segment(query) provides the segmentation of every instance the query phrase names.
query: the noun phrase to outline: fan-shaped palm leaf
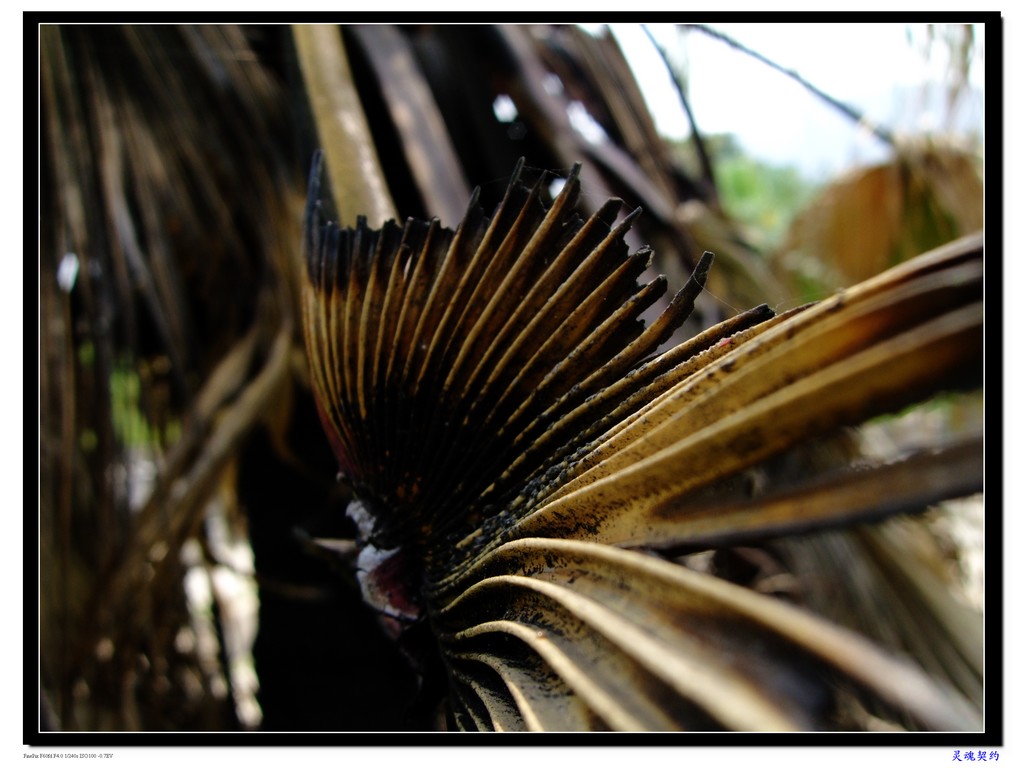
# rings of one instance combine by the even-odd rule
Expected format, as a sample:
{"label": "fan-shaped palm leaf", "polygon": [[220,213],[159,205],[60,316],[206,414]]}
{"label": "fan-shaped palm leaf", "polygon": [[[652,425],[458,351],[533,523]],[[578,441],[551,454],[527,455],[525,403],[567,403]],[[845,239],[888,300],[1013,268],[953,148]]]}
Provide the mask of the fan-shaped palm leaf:
{"label": "fan-shaped palm leaf", "polygon": [[952,730],[975,728],[980,718],[968,697],[922,667],[804,609],[675,562],[670,553],[868,521],[981,489],[980,439],[914,454],[895,462],[777,481],[761,496],[746,492],[742,473],[800,445],[947,389],[978,386],[981,380],[982,286],[981,243],[976,237],[933,252],[823,302],[773,318],[765,306],[742,314],[658,355],[657,350],[689,314],[710,268],[710,253],[661,316],[645,328],[638,316],[667,290],[664,278],[638,285],[651,252],[629,253],[622,237],[636,213],[615,224],[616,200],[585,221],[572,211],[579,192],[577,167],[548,208],[546,176],[527,187],[520,164],[498,209],[488,218],[474,202],[456,232],[422,221],[342,229],[328,221],[315,168],[307,211],[304,323],[314,390],[330,442],[357,497],[348,510],[360,527],[359,574],[365,597],[400,627],[428,621],[444,658],[455,724],[480,729],[704,729],[777,730],[843,727],[838,691],[854,690],[873,711],[891,712],[911,726]]}

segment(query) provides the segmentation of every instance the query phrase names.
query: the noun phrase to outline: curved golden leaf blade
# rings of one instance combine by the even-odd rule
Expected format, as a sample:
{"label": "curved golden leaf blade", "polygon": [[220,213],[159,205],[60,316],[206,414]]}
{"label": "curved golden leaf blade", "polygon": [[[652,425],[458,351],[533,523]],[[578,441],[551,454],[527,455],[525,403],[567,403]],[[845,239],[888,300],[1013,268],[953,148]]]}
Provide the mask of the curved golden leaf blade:
{"label": "curved golden leaf blade", "polygon": [[485,712],[481,712],[479,706],[470,706],[478,730],[491,730],[499,732],[512,731],[520,731],[524,729],[524,719],[515,702],[503,686],[487,684],[487,677],[496,675],[490,670],[482,671],[479,667],[475,670],[465,672],[457,666],[451,667],[451,674],[455,681],[464,701],[477,700]]}
{"label": "curved golden leaf blade", "polygon": [[586,659],[574,658],[578,656],[578,649],[569,643],[552,640],[543,629],[504,619],[477,623],[444,639],[454,644],[495,635],[507,635],[520,641],[533,651],[604,721],[613,729],[632,731],[645,730],[645,723],[627,706],[623,706],[619,695],[635,695],[635,691],[625,684],[627,680],[609,681],[617,684],[617,690],[610,691],[598,683]]}
{"label": "curved golden leaf blade", "polygon": [[563,680],[541,663],[528,668],[523,664],[513,664],[508,658],[482,653],[459,653],[450,654],[454,664],[464,660],[485,665],[497,673],[517,707],[525,728],[532,731],[579,731],[605,730],[606,726],[579,697],[574,696]]}
{"label": "curved golden leaf blade", "polygon": [[[562,647],[566,656],[576,657],[590,684],[599,684],[620,703],[627,704],[638,725],[634,729],[677,730],[682,726],[677,717],[695,704],[710,717],[732,730],[790,731],[809,725],[809,721],[796,719],[781,704],[776,691],[764,689],[723,661],[716,648],[707,646],[683,632],[665,631],[673,620],[644,599],[640,604],[646,610],[623,616],[613,589],[601,589],[601,580],[610,574],[602,573],[590,589],[580,589],[576,578],[570,588],[544,578],[503,575],[479,580],[440,614],[442,620],[465,609],[475,616],[486,616],[494,592],[511,591],[521,595],[522,604],[513,609],[520,617],[517,622],[530,621],[538,636]],[[683,701],[658,690],[663,686],[672,689]],[[592,704],[600,715],[600,703]]]}
{"label": "curved golden leaf blade", "polygon": [[[810,654],[930,728],[942,730],[970,730],[980,726],[976,715],[958,693],[941,686],[909,663],[891,656],[856,634],[821,619],[801,609],[722,580],[653,557],[600,544],[569,540],[525,539],[506,544],[483,559],[470,573],[464,574],[466,584],[471,585],[490,579],[543,579],[586,597],[649,633],[663,632],[665,638],[689,631],[705,631],[719,643],[752,636],[772,637],[792,645],[797,665],[802,654]],[[647,661],[652,667],[661,662],[660,654]],[[705,629],[700,628],[702,617],[708,622]],[[515,577],[501,576],[508,573],[523,574]],[[477,588],[469,585],[467,595]]]}
{"label": "curved golden leaf blade", "polygon": [[712,390],[689,406],[694,412],[713,408],[730,414],[693,433],[686,418],[673,418],[662,426],[662,448],[650,448],[653,437],[642,440],[633,452],[616,455],[613,467],[596,466],[516,525],[509,538],[534,535],[595,536],[602,540],[622,540],[633,536],[634,520],[672,499],[745,468],[814,434],[861,421],[873,415],[894,410],[919,398],[922,387],[932,387],[944,376],[952,380],[974,370],[980,375],[982,309],[980,301],[809,374],[757,400],[735,402],[722,390]]}
{"label": "curved golden leaf blade", "polygon": [[[595,446],[580,464],[575,476],[564,480],[557,495],[563,495],[674,443],[681,428],[692,432],[831,365],[842,365],[847,358],[887,338],[981,296],[981,264],[958,265],[942,272],[920,276],[912,282],[901,283],[884,292],[861,294],[854,299],[842,294],[776,324],[756,339],[739,345],[732,352],[703,369],[633,417],[627,427]],[[980,382],[980,357],[979,353],[976,378]],[[908,392],[913,392],[914,382],[907,381]],[[980,323],[977,338],[980,353]]]}
{"label": "curved golden leaf blade", "polygon": [[633,518],[631,536],[615,539],[608,530],[603,541],[620,546],[668,549],[683,546],[696,548],[731,545],[740,542],[801,533],[819,528],[867,522],[897,512],[920,509],[941,500],[969,495],[982,489],[983,463],[983,441],[979,438],[953,446],[919,452],[902,460],[878,467],[854,467],[819,476],[810,481],[779,489],[764,496],[711,498],[672,501],[641,511]]}

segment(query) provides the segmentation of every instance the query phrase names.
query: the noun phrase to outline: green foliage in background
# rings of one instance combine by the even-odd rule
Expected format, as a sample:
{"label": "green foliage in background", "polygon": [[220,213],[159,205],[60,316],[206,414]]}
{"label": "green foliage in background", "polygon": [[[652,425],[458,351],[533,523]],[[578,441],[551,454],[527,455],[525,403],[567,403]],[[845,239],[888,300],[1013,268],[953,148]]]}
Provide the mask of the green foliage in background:
{"label": "green foliage in background", "polygon": [[774,165],[738,153],[719,161],[716,167],[718,187],[724,210],[744,228],[749,238],[759,247],[767,249],[773,248],[779,243],[796,213],[809,201],[818,186],[807,180],[795,167]]}
{"label": "green foliage in background", "polygon": [[[821,185],[806,177],[794,166],[775,164],[754,158],[745,151],[733,134],[717,134],[703,137],[703,142],[713,164],[717,191],[723,212],[739,226],[751,245],[762,251],[769,251],[778,246],[797,212],[806,205]],[[692,139],[672,143],[673,155],[683,168],[695,176],[699,171]]]}

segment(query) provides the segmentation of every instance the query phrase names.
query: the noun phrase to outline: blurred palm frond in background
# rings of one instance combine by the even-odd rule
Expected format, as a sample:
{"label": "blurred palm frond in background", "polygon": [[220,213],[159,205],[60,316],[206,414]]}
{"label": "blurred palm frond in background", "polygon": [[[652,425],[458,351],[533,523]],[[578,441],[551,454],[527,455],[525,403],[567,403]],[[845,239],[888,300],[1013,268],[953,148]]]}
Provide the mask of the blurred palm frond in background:
{"label": "blurred palm frond in background", "polygon": [[[815,307],[771,321],[766,307],[739,315],[731,308],[846,287],[981,228],[981,166],[972,154],[940,142],[898,144],[889,165],[855,172],[819,193],[774,253],[759,252],[723,207],[706,147],[692,173],[659,135],[626,59],[611,35],[567,26],[43,26],[39,26],[41,107],[40,378],[40,647],[43,727],[58,730],[359,730],[467,728],[976,728],[983,694],[979,598],[967,579],[963,507],[936,503],[980,492],[980,349],[981,239],[966,240]],[[690,317],[653,291],[644,319],[670,314],[679,320],[612,377],[586,378],[616,356],[614,344],[573,374],[606,409],[554,418],[564,440],[549,457],[541,432],[487,456],[505,485],[475,488],[488,503],[516,504],[513,479],[547,483],[507,531],[469,558],[432,554],[430,621],[414,622],[391,643],[388,622],[364,603],[350,562],[364,542],[344,513],[358,482],[342,479],[312,396],[333,364],[308,364],[302,328],[310,290],[300,248],[309,159],[323,146],[325,184],[341,225],[375,230],[397,215],[457,226],[477,185],[479,210],[495,211],[522,156],[525,179],[550,168],[536,199],[558,206],[549,183],[580,163],[578,213],[614,228],[608,197],[645,211],[618,232],[623,252],[654,251],[629,279],[649,283],[662,273],[671,297],[698,270]],[[725,433],[691,445],[694,423],[670,402],[684,375],[734,375],[737,384],[695,400],[709,429],[734,408],[737,435],[773,422],[790,436],[748,454]],[[614,411],[625,432],[557,482],[542,469],[597,439]],[[908,361],[869,404],[861,393],[874,347]],[[895,343],[909,329],[945,329],[916,342],[959,350],[952,358]],[[808,510],[801,525],[756,523],[755,510]],[[627,512],[594,520],[602,504],[586,494],[591,481]],[[838,429],[923,400],[925,405],[850,433]],[[724,320],[691,348],[703,356],[691,370],[677,345]],[[808,531],[905,513],[918,513],[844,531]],[[703,445],[720,455],[697,483]],[[598,538],[577,535],[566,519],[604,531]],[[484,520],[471,517],[455,527],[462,541]],[[578,115],[601,127],[599,140],[584,136]],[[655,485],[656,506],[633,504]],[[631,378],[657,352],[649,378]],[[718,256],[709,277],[703,251]],[[655,444],[671,452],[651,464]]]}

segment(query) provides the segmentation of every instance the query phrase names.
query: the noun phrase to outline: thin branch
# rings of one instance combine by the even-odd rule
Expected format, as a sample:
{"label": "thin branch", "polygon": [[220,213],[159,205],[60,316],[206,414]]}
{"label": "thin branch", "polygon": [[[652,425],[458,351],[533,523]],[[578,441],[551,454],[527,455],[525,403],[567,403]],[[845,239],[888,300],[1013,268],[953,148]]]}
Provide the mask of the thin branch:
{"label": "thin branch", "polygon": [[702,177],[707,191],[717,206],[718,200],[717,186],[714,177],[713,167],[706,147],[696,122],[694,114],[683,86],[683,77],[669,57],[667,53],[654,37],[646,24],[641,26],[648,38],[659,54],[669,71],[671,79],[679,97],[681,105],[688,119],[691,129],[691,133],[700,164]]}
{"label": "thin branch", "polygon": [[851,119],[859,125],[866,127],[875,136],[891,146],[895,146],[895,139],[892,133],[885,128],[870,121],[862,112],[847,104],[829,95],[810,83],[793,70],[787,69],[767,58],[763,55],[747,47],[730,37],[705,25],[699,24],[686,24],[681,26],[688,29],[694,29],[723,42],[737,50],[750,56],[792,79],[816,96]]}

